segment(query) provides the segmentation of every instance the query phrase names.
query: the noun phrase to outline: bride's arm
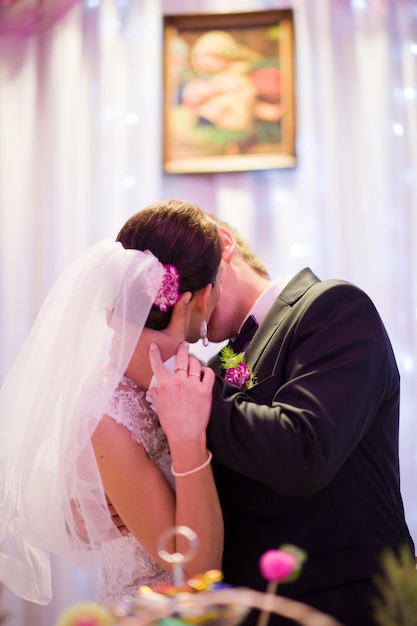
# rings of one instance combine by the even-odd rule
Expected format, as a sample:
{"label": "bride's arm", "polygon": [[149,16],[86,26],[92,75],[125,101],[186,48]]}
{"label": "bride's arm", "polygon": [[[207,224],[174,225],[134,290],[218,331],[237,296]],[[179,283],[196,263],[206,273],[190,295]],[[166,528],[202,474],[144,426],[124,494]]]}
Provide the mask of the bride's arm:
{"label": "bride's arm", "polygon": [[[162,330],[155,330],[145,327],[142,331],[125,373],[140,386],[144,387],[148,387],[153,374],[149,360],[149,347],[152,342],[156,342],[160,348],[162,357],[165,361],[175,354],[178,346],[185,339],[186,329],[189,323],[191,292],[185,292],[178,303],[173,308],[171,320],[166,328]],[[118,354],[119,347],[117,341],[117,337],[115,337],[113,343],[111,352],[111,361],[114,357],[117,363],[117,357],[112,356],[114,354]]]}
{"label": "bride's arm", "polygon": [[[132,440],[130,433],[125,427],[117,423],[109,416],[104,416],[93,435],[93,443],[105,491],[124,523],[145,549],[150,554],[168,570],[166,563],[160,559],[156,551],[158,539],[163,531],[175,525],[187,525],[199,535],[200,545],[194,559],[186,565],[186,574],[190,575],[214,568],[220,568],[223,545],[223,522],[210,465],[182,477],[176,478],[176,496],[162,473],[150,459],[142,446]],[[170,400],[163,405],[161,398],[166,398],[164,390],[164,375],[160,376],[158,382],[161,387],[156,403],[161,409],[161,424],[169,411],[167,434],[170,443],[174,469],[180,473],[201,465],[207,458],[205,439],[205,428],[208,418],[213,380],[208,373],[202,383],[194,376],[178,390],[178,385],[169,390]],[[178,545],[171,544],[166,547],[171,551],[184,551],[180,538]],[[183,356],[188,363],[188,350],[181,346]],[[202,404],[207,404],[206,414],[202,410]],[[163,368],[158,351],[159,362]]]}
{"label": "bride's arm", "polygon": [[175,494],[160,470],[148,456],[143,446],[132,439],[130,431],[107,414],[101,420],[92,437],[92,441],[104,489],[112,504],[125,524],[147,552],[166,568],[166,564],[159,558],[156,551],[158,538],[163,531],[175,524]]}
{"label": "bride's arm", "polygon": [[223,519],[210,462],[210,457],[206,445],[206,428],[209,421],[215,375],[211,369],[202,367],[198,360],[188,354],[188,344],[180,344],[176,354],[176,372],[171,376],[163,365],[157,345],[151,345],[150,354],[151,365],[157,381],[157,387],[149,390],[155,404],[160,422],[167,436],[169,442],[176,485],[176,525],[184,524],[192,528],[200,537],[200,549],[193,563],[194,571],[202,572],[209,568],[221,568],[223,545]]}

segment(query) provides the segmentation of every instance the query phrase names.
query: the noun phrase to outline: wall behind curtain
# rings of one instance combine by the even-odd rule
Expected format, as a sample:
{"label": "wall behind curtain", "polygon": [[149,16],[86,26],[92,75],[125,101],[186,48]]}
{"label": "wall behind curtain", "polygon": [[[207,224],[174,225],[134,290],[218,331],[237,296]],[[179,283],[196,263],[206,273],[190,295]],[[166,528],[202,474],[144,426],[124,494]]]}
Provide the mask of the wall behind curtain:
{"label": "wall behind curtain", "polygon": [[[321,278],[337,277],[353,281],[370,293],[385,322],[395,348],[402,379],[401,432],[402,489],[410,528],[417,541],[417,505],[414,485],[417,467],[417,370],[417,4],[415,0],[200,0],[199,12],[227,12],[294,7],[296,31],[297,165],[295,169],[203,175],[163,175],[161,169],[162,125],[162,14],[195,12],[195,0],[74,0],[42,29],[7,32],[4,12],[0,14],[0,382],[4,378],[50,286],[66,265],[86,247],[104,237],[114,238],[125,219],[151,201],[168,197],[188,198],[230,222],[246,236],[269,267],[272,276],[291,275],[308,264]],[[34,607],[3,591],[0,600],[13,613],[8,626],[51,626],[63,606],[94,594],[80,573],[62,563],[55,565],[55,599],[49,607]]]}

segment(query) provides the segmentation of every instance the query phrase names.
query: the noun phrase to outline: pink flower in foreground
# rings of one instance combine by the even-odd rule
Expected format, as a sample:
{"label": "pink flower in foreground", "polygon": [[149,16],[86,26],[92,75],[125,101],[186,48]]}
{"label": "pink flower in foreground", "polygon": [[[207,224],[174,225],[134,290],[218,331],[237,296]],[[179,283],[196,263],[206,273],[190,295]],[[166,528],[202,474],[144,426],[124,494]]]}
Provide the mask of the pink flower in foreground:
{"label": "pink flower in foreground", "polygon": [[259,564],[261,572],[264,578],[269,581],[280,581],[284,580],[292,574],[298,565],[296,557],[288,552],[281,550],[269,550],[262,555]]}
{"label": "pink flower in foreground", "polygon": [[59,617],[56,623],[56,626],[114,626],[114,621],[112,615],[107,609],[92,602],[82,602],[74,605],[65,610]]}

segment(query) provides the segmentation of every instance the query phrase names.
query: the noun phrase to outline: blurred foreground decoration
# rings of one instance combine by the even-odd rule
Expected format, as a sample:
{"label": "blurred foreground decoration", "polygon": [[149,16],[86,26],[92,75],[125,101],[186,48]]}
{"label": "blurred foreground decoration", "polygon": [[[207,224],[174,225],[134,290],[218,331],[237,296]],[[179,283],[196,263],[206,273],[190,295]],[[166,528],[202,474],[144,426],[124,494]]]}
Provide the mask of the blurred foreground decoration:
{"label": "blurred foreground decoration", "polygon": [[110,608],[107,614],[99,614],[97,605],[83,603],[70,608],[62,614],[56,626],[197,626],[236,626],[242,622],[252,608],[286,617],[303,626],[342,626],[338,621],[306,605],[291,599],[242,588],[225,588],[214,591],[189,592],[185,591],[172,595],[143,588],[131,602],[129,606],[125,604],[123,616],[121,606]]}
{"label": "blurred foreground decoration", "polygon": [[47,29],[57,22],[61,18],[74,6],[80,3],[80,0],[0,0],[0,35],[10,35],[29,36]]}
{"label": "blurred foreground decoration", "polygon": [[[231,588],[220,583],[221,572],[212,571],[188,581],[183,588],[174,590],[167,587],[156,590],[141,588],[135,598],[132,597],[120,605],[107,610],[92,603],[86,603],[73,606],[62,614],[56,626],[186,626],[204,624],[204,626],[237,626],[252,608],[284,616],[303,626],[341,626],[336,620],[306,605],[284,597],[242,588]],[[377,580],[380,597],[374,598],[375,616],[377,623],[381,626],[417,626],[417,571],[415,561],[411,559],[408,551],[404,548],[397,557],[392,551],[385,554],[382,561],[383,573]]]}
{"label": "blurred foreground decoration", "polygon": [[[290,619],[303,626],[342,626],[335,619],[303,603],[272,593],[264,593],[245,588],[233,588],[222,582],[222,573],[216,569],[184,581],[181,586],[163,585],[155,588],[139,587],[137,595],[127,596],[118,604],[106,609],[91,603],[80,603],[63,612],[55,626],[238,626],[252,609],[257,609],[261,612],[260,619],[273,613]],[[372,599],[375,612],[375,619],[379,626],[417,626],[417,571],[415,559],[411,558],[408,550],[405,546],[397,555],[390,551],[382,556],[382,573],[376,580],[379,596]],[[260,567],[268,581],[291,581],[293,574],[298,576],[306,555],[292,546],[285,545],[279,550],[270,550],[262,556]],[[297,556],[290,566],[281,559],[286,553]]]}
{"label": "blurred foreground decoration", "polygon": [[[234,588],[222,582],[223,576],[220,570],[210,570],[202,574],[193,576],[185,580],[182,566],[194,553],[198,546],[198,537],[193,531],[184,525],[168,529],[161,537],[158,543],[158,554],[167,562],[182,570],[180,575],[174,573],[174,585],[140,586],[135,596],[128,594],[115,605],[105,608],[92,603],[81,603],[70,608],[63,612],[55,626],[238,626],[252,609],[260,609],[259,623],[266,626],[272,613],[289,618],[304,626],[341,626],[336,620],[302,603],[275,595],[278,582],[292,581],[301,573],[301,569],[307,555],[295,546],[285,545],[278,550],[272,550],[265,553],[260,562],[260,567],[264,577],[274,586],[263,593],[244,588]],[[181,535],[188,539],[188,551],[182,554],[178,552],[170,553],[165,549],[166,540],[176,535]]]}
{"label": "blurred foreground decoration", "polygon": [[417,626],[417,575],[416,562],[410,556],[408,549],[404,547],[400,551],[398,557],[391,551],[384,554],[382,560],[383,575],[379,576],[376,583],[381,597],[375,599],[373,603],[375,608],[375,617],[379,626]]}

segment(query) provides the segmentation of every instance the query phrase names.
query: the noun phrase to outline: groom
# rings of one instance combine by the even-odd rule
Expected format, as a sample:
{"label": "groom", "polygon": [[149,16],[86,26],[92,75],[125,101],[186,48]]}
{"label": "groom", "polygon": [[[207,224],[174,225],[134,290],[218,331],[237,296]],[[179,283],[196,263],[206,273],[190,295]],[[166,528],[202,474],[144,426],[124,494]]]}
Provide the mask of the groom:
{"label": "groom", "polygon": [[[306,551],[309,557],[297,582],[280,586],[280,593],[297,598],[334,616],[346,626],[368,626],[375,624],[369,599],[375,595],[372,578],[378,570],[381,554],[387,549],[407,545],[414,560],[414,547],[405,520],[399,485],[398,450],[399,375],[389,339],[379,315],[367,295],[349,283],[333,280],[321,281],[308,269],[304,269],[286,284],[282,279],[272,282],[267,281],[264,268],[237,232],[215,218],[223,240],[223,286],[221,298],[209,323],[209,339],[216,342],[235,336],[250,313],[259,326],[246,348],[246,358],[256,376],[257,384],[244,394],[217,375],[213,395],[212,412],[208,432],[208,444],[216,462],[217,486],[225,517],[225,544],[223,568],[226,582],[265,590],[266,584],[259,571],[259,558],[266,551],[290,542]],[[270,625],[293,623],[273,616]],[[210,363],[220,375],[219,359]]]}
{"label": "groom", "polygon": [[[388,336],[378,313],[367,295],[351,284],[336,280],[321,281],[307,268],[287,282],[282,279],[270,282],[263,266],[237,232],[214,217],[217,222],[223,243],[222,295],[209,323],[209,339],[215,343],[237,335],[246,319],[254,319],[253,337],[246,346],[236,346],[235,351],[244,351],[258,383],[246,392],[225,381],[218,357],[211,364],[218,374],[214,387],[212,411],[208,432],[208,444],[215,461],[216,480],[225,520],[225,544],[223,566],[226,583],[265,590],[267,584],[259,572],[259,559],[263,553],[288,542],[307,552],[308,558],[296,582],[280,585],[279,592],[311,605],[335,617],[346,626],[375,626],[370,600],[376,593],[372,579],[378,571],[381,553],[405,544],[414,560],[414,547],[405,520],[399,486],[398,445],[399,374]],[[292,621],[272,616],[270,626],[291,625]],[[255,623],[256,616],[253,612],[248,621]]]}

